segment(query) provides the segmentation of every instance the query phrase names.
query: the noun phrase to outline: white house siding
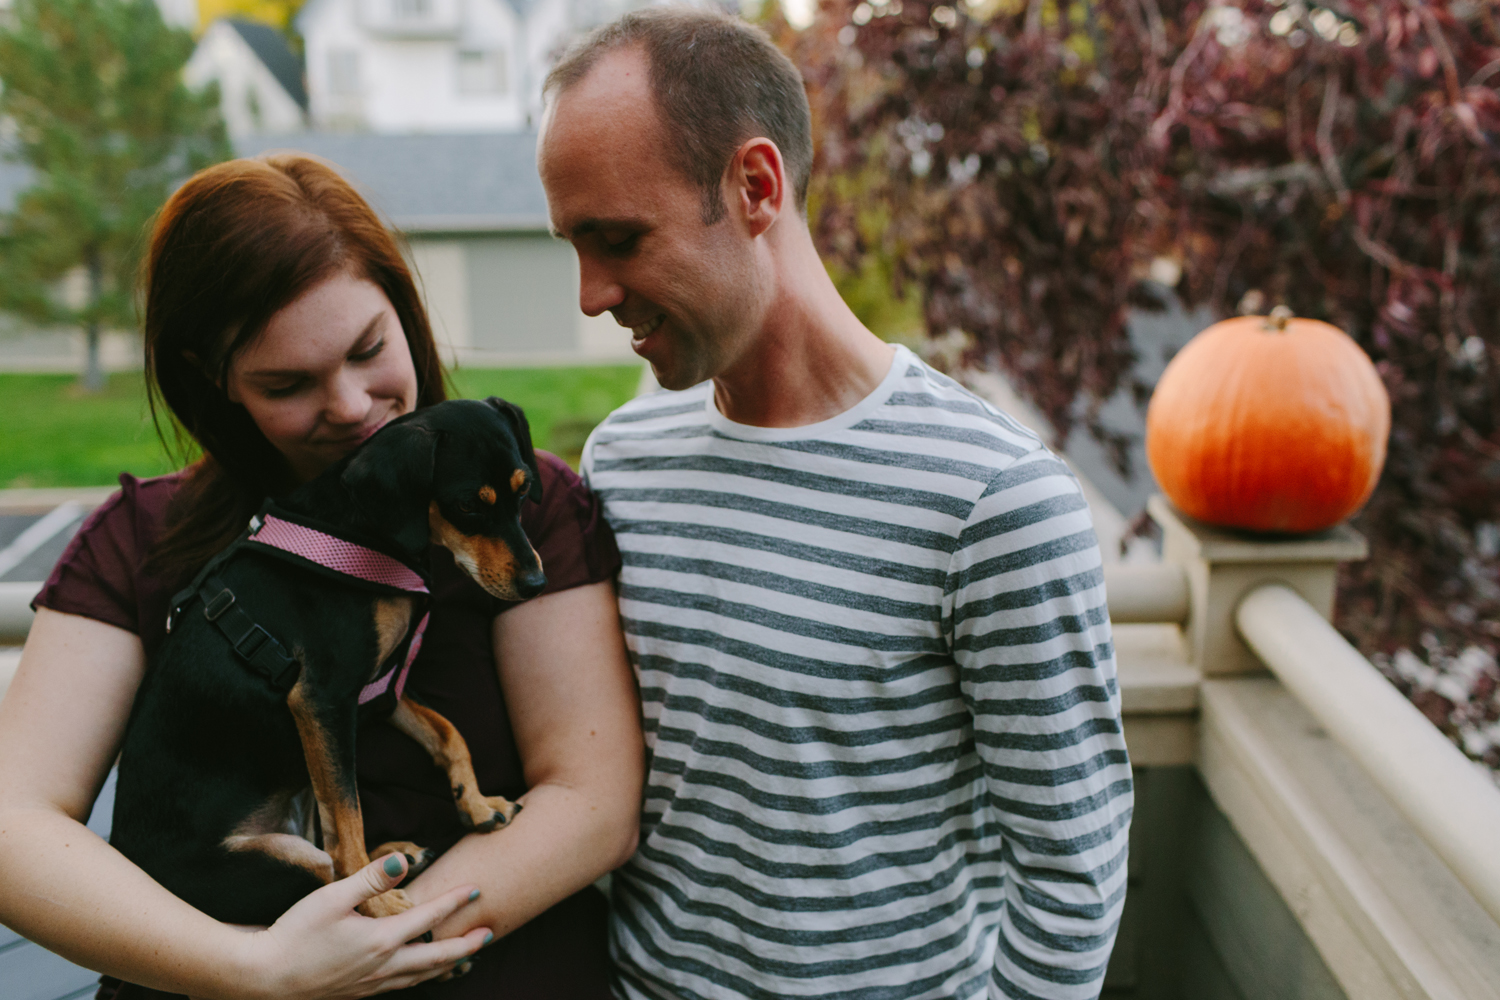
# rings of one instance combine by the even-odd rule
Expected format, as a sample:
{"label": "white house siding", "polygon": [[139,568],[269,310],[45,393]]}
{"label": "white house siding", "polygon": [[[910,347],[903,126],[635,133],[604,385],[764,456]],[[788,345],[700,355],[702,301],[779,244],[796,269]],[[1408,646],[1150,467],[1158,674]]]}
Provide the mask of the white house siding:
{"label": "white house siding", "polygon": [[[527,124],[525,103],[521,98],[525,72],[515,50],[518,18],[505,0],[431,0],[435,13],[443,15],[449,2],[453,4],[454,18],[438,17],[433,31],[395,30],[374,15],[397,0],[312,0],[299,16],[298,25],[304,39],[311,115],[316,126],[393,133],[515,130]],[[466,53],[497,53],[504,73],[492,93],[464,92],[460,86],[460,63]]]}
{"label": "white house siding", "polygon": [[[170,26],[182,29],[191,30],[197,27],[199,18],[196,0],[157,0],[157,5],[164,22]],[[8,1],[0,4],[0,8],[11,6]]]}
{"label": "white house siding", "polygon": [[304,127],[304,115],[301,106],[292,98],[232,25],[222,19],[209,26],[183,70],[184,80],[190,87],[199,88],[214,80],[218,82],[221,95],[221,111],[230,137],[237,137],[261,133],[279,134],[296,132]]}

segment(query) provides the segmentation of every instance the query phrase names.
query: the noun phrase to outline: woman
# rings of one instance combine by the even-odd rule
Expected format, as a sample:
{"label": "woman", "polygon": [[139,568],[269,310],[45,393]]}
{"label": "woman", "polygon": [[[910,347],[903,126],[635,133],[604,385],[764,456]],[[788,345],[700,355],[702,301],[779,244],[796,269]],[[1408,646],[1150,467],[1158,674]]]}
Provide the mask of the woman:
{"label": "woman", "polygon": [[[267,929],[230,928],[177,900],[82,825],[118,751],[135,690],[163,633],[167,603],[176,588],[238,533],[262,500],[314,477],[394,417],[445,398],[431,329],[398,248],[370,209],[332,169],[307,157],[279,156],[221,164],[196,175],[169,200],[155,226],[146,267],[145,354],[151,387],[206,456],[182,473],[142,482],[122,475],[122,489],[82,527],[37,600],[37,615],[0,719],[0,921],[76,962],[107,973],[99,995],[126,1000],[167,993],[209,998],[355,997],[417,985],[424,997],[607,997],[604,903],[589,884],[634,850],[643,766],[638,710],[610,583],[619,558],[592,498],[561,461],[539,452],[544,501],[527,507],[522,522],[544,561],[549,590],[530,601],[509,606],[486,595],[434,547],[432,619],[407,689],[452,720],[469,742],[482,792],[520,798],[526,809],[502,833],[464,836],[444,778],[419,746],[387,726],[362,729],[358,764],[367,843],[408,839],[446,852],[406,888],[419,905],[396,917],[371,921],[351,907],[401,880],[405,864],[382,862],[311,894]],[[472,973],[443,983],[428,982],[477,952]]]}

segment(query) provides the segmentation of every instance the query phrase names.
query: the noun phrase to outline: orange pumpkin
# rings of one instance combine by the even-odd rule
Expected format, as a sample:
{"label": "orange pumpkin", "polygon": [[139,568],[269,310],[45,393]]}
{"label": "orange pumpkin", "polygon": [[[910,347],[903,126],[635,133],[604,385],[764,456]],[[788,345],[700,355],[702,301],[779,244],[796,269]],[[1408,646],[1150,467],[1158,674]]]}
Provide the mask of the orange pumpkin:
{"label": "orange pumpkin", "polygon": [[1383,465],[1390,426],[1390,399],[1369,357],[1344,332],[1324,322],[1295,318],[1283,306],[1268,317],[1241,317],[1214,324],[1190,341],[1168,365],[1154,392],[1146,419],[1146,447],[1149,463],[1163,491],[1182,512],[1208,523],[1265,532],[1301,533],[1335,525],[1361,507],[1373,491]]}

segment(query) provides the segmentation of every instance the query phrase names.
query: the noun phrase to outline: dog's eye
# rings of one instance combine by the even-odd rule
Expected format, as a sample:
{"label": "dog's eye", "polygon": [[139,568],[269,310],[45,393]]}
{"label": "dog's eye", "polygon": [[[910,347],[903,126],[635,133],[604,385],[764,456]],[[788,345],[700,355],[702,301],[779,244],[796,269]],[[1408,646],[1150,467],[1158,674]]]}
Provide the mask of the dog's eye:
{"label": "dog's eye", "polygon": [[468,514],[474,512],[476,508],[473,502],[468,500],[460,500],[455,505],[460,512]]}

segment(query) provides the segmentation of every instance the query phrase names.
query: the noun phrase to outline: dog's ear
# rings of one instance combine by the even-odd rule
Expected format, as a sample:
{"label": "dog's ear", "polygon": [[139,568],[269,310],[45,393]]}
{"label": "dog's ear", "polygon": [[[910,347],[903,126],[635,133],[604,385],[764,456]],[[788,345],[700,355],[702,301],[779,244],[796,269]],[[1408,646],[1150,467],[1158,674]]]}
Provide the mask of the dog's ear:
{"label": "dog's ear", "polygon": [[426,551],[430,535],[428,512],[433,482],[437,433],[414,422],[401,422],[382,429],[357,451],[341,475],[340,480],[357,510],[382,533],[393,539],[402,549],[414,554]]}
{"label": "dog's ear", "polygon": [[532,482],[527,494],[528,498],[534,502],[541,502],[543,495],[539,471],[528,422],[522,409],[506,400],[492,396],[485,401],[498,411],[502,418],[509,422],[521,453],[521,457],[531,474]]}

